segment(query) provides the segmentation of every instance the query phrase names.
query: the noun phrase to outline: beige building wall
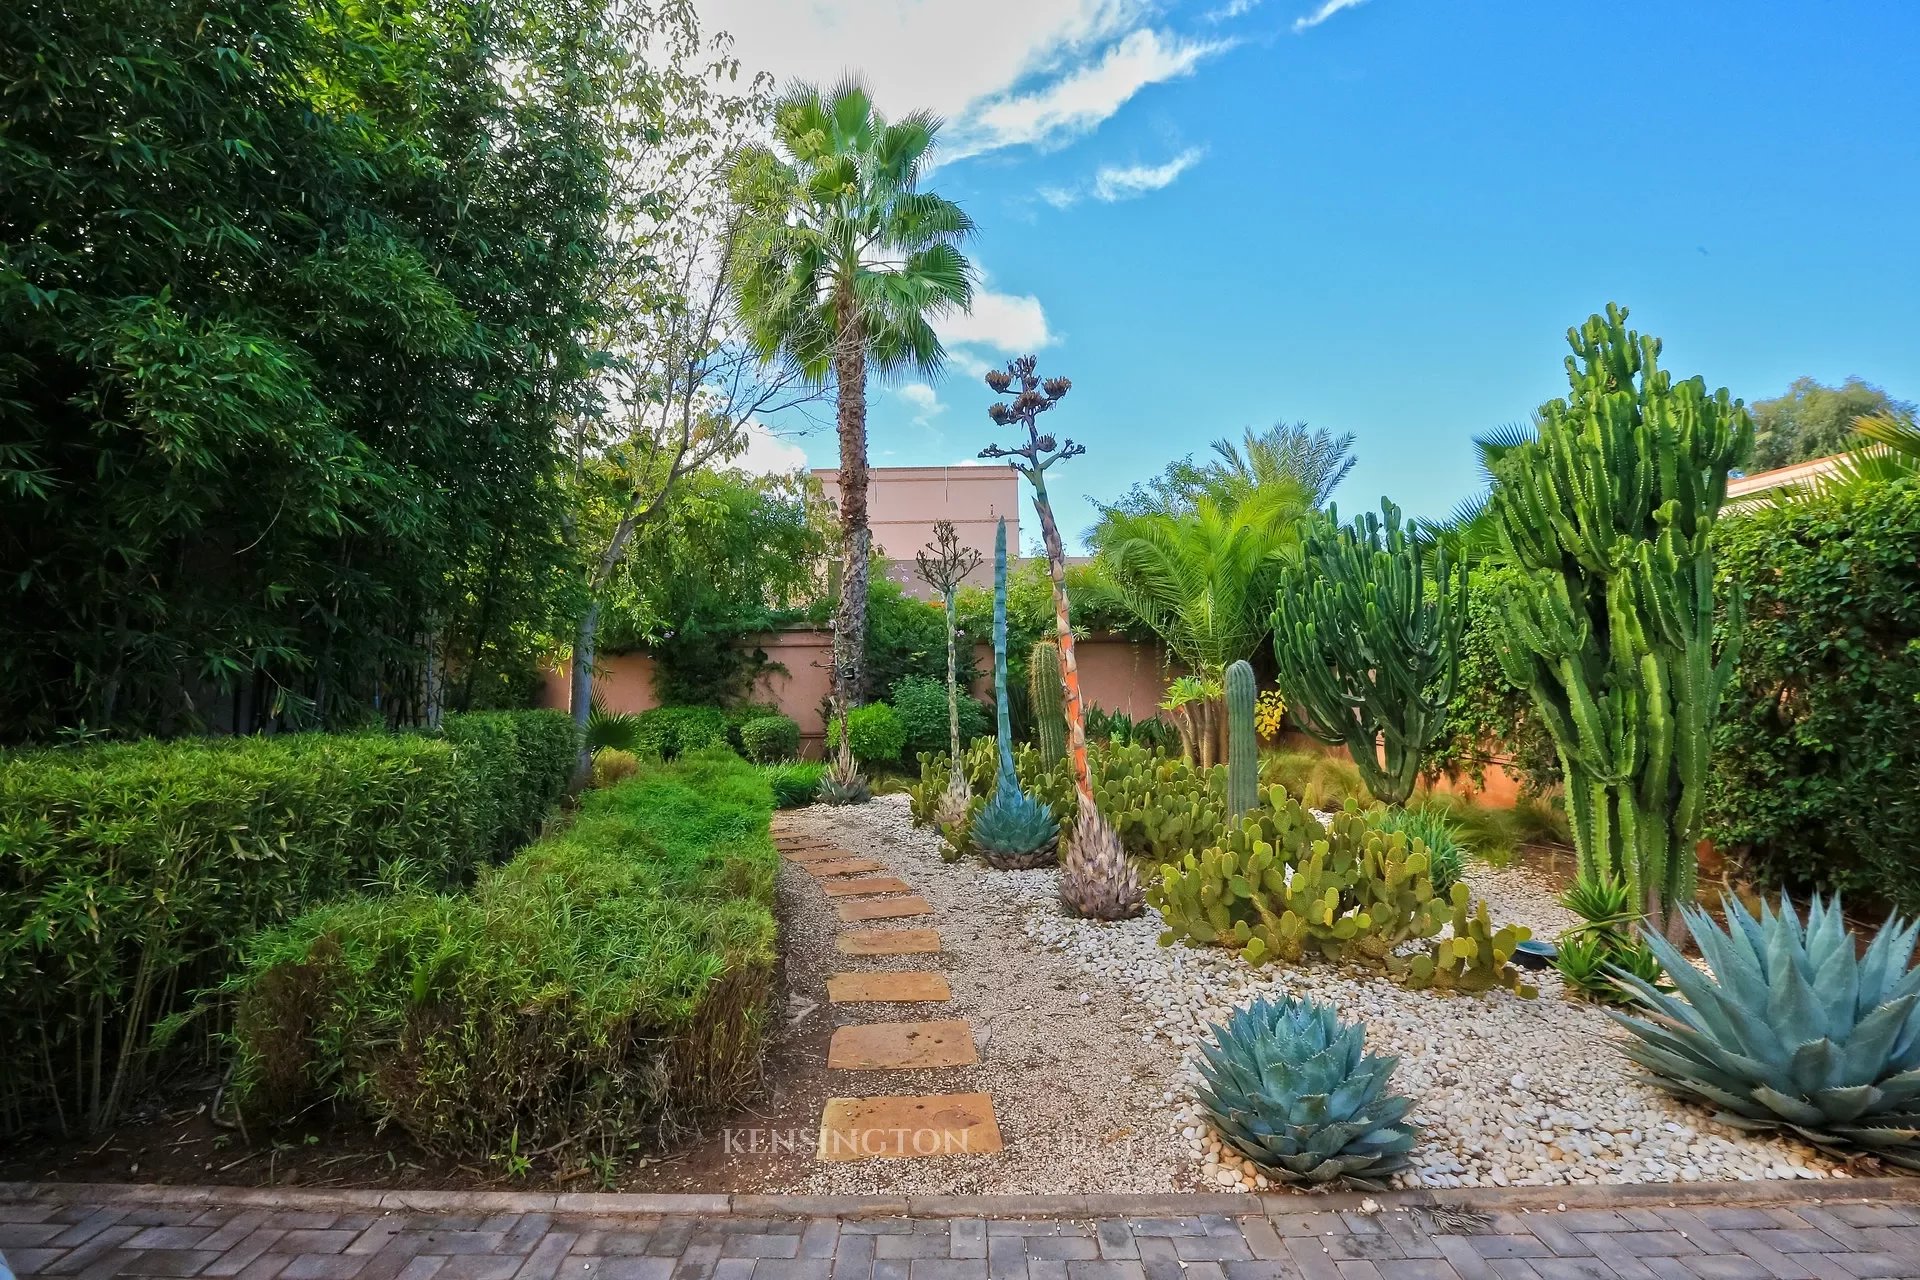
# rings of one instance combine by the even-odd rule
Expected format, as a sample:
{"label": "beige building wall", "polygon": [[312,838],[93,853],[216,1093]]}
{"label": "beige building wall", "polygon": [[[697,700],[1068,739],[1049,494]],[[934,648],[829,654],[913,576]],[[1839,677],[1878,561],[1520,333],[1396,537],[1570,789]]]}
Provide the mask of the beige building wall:
{"label": "beige building wall", "polygon": [[[920,598],[931,594],[914,571],[915,555],[932,541],[936,521],[951,520],[962,543],[981,552],[983,565],[968,578],[969,583],[991,588],[995,526],[1000,517],[1007,519],[1009,555],[1018,557],[1022,479],[1010,466],[998,466],[888,467],[870,469],[869,516],[875,549],[894,564],[889,576]],[[828,500],[838,505],[838,468],[814,470]]]}

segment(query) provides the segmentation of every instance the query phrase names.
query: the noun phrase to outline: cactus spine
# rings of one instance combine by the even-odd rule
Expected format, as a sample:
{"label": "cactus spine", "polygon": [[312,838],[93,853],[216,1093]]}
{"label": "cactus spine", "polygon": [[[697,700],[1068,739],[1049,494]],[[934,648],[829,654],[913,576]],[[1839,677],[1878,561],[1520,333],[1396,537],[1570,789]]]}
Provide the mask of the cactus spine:
{"label": "cactus spine", "polygon": [[1301,563],[1283,577],[1273,618],[1278,679],[1297,721],[1312,736],[1345,746],[1372,796],[1390,805],[1403,804],[1412,793],[1424,753],[1441,739],[1456,670],[1466,586],[1464,567],[1452,561],[1443,542],[1435,551],[1435,591],[1427,591],[1425,559],[1415,523],[1402,524],[1399,508],[1383,498],[1380,518],[1368,512],[1343,527],[1332,516],[1309,530]]}
{"label": "cactus spine", "polygon": [[[1508,678],[1527,690],[1561,757],[1581,875],[1624,875],[1661,929],[1670,930],[1695,895],[1695,846],[1712,729],[1735,656],[1731,647],[1715,660],[1711,530],[1725,496],[1729,469],[1747,448],[1753,429],[1749,414],[1724,388],[1709,394],[1699,376],[1676,383],[1658,364],[1661,342],[1626,329],[1627,310],[1612,305],[1567,335],[1573,354],[1565,361],[1572,394],[1540,408],[1537,437],[1497,460],[1488,513],[1504,559],[1520,567],[1525,580],[1503,591],[1498,651]],[[1738,592],[1727,603],[1733,621],[1722,634],[1739,635]]]}
{"label": "cactus spine", "polygon": [[1227,794],[1229,811],[1237,818],[1247,812],[1256,804],[1258,787],[1258,754],[1253,721],[1256,692],[1256,682],[1251,665],[1245,660],[1237,660],[1226,667],[1224,679],[1228,737]]}
{"label": "cactus spine", "polygon": [[1041,640],[1034,644],[1029,657],[1029,694],[1043,764],[1050,769],[1065,758],[1066,727],[1058,647],[1052,640]]}

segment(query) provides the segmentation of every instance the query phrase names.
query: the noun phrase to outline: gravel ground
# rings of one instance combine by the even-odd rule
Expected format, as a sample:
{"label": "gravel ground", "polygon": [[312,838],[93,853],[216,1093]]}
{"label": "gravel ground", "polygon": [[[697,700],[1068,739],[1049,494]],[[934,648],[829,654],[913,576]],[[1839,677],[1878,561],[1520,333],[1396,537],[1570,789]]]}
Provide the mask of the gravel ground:
{"label": "gravel ground", "polygon": [[[1100,981],[1028,936],[1018,915],[987,894],[995,874],[978,865],[941,863],[936,840],[910,826],[904,796],[891,796],[864,806],[837,809],[819,806],[784,814],[791,831],[830,838],[853,852],[880,860],[928,899],[934,916],[874,922],[875,927],[934,927],[941,936],[941,954],[888,957],[842,957],[833,942],[842,928],[832,905],[799,867],[782,864],[781,887],[787,925],[784,946],[794,1032],[815,1032],[819,1025],[964,1017],[972,1024],[981,1061],[977,1066],[936,1070],[834,1072],[830,1089],[841,1096],[959,1092],[990,1093],[1006,1147],[995,1155],[812,1164],[795,1192],[860,1194],[1145,1192],[1190,1189],[1199,1185],[1177,1130],[1166,1123],[1183,1052],[1165,1037],[1143,1035],[1152,1020],[1114,984]],[[949,977],[953,999],[943,1003],[830,1005],[824,981],[834,971],[941,968]]]}
{"label": "gravel ground", "polygon": [[[885,861],[933,902],[954,990],[953,1015],[969,1017],[986,1040],[980,1068],[934,1073],[901,1088],[979,1088],[992,1092],[1009,1150],[965,1170],[949,1160],[822,1168],[808,1187],[815,1190],[1152,1190],[1199,1185],[1226,1189],[1265,1186],[1249,1167],[1218,1159],[1218,1145],[1190,1102],[1192,1046],[1233,1009],[1265,994],[1307,994],[1367,1021],[1369,1049],[1401,1055],[1395,1086],[1413,1098],[1425,1136],[1403,1185],[1445,1186],[1696,1181],[1844,1177],[1846,1172],[1808,1146],[1742,1135],[1636,1081],[1614,1042],[1624,1035],[1595,1007],[1565,999],[1552,971],[1536,977],[1539,999],[1410,991],[1372,972],[1317,963],[1256,969],[1217,949],[1160,948],[1158,914],[1118,923],[1082,922],[1058,912],[1055,871],[992,872],[973,862],[943,864],[936,835],[911,826],[905,796],[895,794],[858,808],[802,810],[794,825]],[[1574,920],[1526,869],[1472,866],[1467,880],[1498,922],[1516,922],[1550,939]],[[789,945],[832,947],[832,912],[823,908],[821,929]]]}

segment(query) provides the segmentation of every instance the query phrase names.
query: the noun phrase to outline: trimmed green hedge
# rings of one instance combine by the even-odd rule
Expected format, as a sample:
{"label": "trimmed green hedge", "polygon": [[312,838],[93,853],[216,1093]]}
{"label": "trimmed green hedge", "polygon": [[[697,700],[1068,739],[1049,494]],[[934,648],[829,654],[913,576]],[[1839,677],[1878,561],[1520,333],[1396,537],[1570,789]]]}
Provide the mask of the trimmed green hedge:
{"label": "trimmed green hedge", "polygon": [[442,735],[380,734],[157,741],[0,754],[0,1027],[0,1131],[48,1121],[85,1126],[109,1121],[154,1066],[153,1031],[176,1032],[197,991],[225,978],[240,939],[313,903],[397,874],[456,884],[528,836],[559,797],[574,758],[573,730],[560,712],[522,712],[450,717]]}
{"label": "trimmed green hedge", "polygon": [[763,764],[792,759],[798,756],[801,735],[798,723],[786,715],[759,715],[742,723],[738,731],[744,753],[749,760]]}
{"label": "trimmed green hedge", "polygon": [[377,1122],[398,1124],[431,1153],[487,1161],[550,1151],[563,1167],[617,1160],[647,1134],[690,1111],[731,1102],[756,1080],[776,957],[772,901],[777,858],[768,830],[771,798],[761,771],[731,755],[709,752],[644,769],[637,777],[586,797],[573,826],[483,875],[470,892],[445,896],[424,891],[331,904],[255,940],[248,948],[237,1018],[238,1086],[249,1109],[271,1119],[324,1094],[347,1100]]}
{"label": "trimmed green hedge", "polygon": [[1724,849],[1742,854],[1757,873],[1777,882],[1863,894],[1909,912],[1920,910],[1920,858],[1913,852],[1920,827],[1920,485],[1906,480],[1833,496],[1744,511],[1723,519],[1714,529],[1719,576],[1740,582],[1747,596],[1739,659],[1717,726],[1706,832]]}
{"label": "trimmed green hedge", "polygon": [[727,712],[716,706],[660,706],[640,713],[636,718],[635,750],[670,761],[685,753],[696,752],[714,746],[730,746],[730,728]]}

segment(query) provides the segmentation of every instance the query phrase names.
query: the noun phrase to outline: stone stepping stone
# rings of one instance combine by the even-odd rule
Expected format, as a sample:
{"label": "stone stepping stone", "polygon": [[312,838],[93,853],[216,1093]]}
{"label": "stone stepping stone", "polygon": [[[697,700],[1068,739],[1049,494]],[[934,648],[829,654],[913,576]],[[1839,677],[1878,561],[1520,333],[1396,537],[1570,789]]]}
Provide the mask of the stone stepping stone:
{"label": "stone stepping stone", "polygon": [[818,1155],[824,1162],[962,1154],[986,1154],[1000,1151],[1004,1145],[988,1094],[959,1094],[827,1099],[820,1127]]}
{"label": "stone stepping stone", "polygon": [[837,858],[821,861],[801,863],[802,868],[817,878],[822,878],[855,875],[865,875],[889,870],[884,863],[869,858],[841,856]]}
{"label": "stone stepping stone", "polygon": [[803,851],[838,848],[834,842],[811,836],[786,836],[774,835],[775,843],[783,851]]}
{"label": "stone stepping stone", "polygon": [[914,954],[937,953],[942,949],[937,931],[925,928],[910,928],[898,929],[876,928],[845,931],[838,936],[836,946],[842,954],[857,956],[888,956]]}
{"label": "stone stepping stone", "polygon": [[790,861],[805,864],[846,859],[857,856],[846,850],[835,847],[828,846],[795,850],[781,850],[781,855]]}
{"label": "stone stepping stone", "polygon": [[837,904],[840,922],[847,923],[928,915],[932,914],[932,907],[919,895],[841,902]]}
{"label": "stone stepping stone", "polygon": [[964,1019],[861,1024],[836,1028],[830,1042],[828,1068],[862,1070],[875,1069],[898,1070],[968,1066],[979,1063],[971,1027]]}
{"label": "stone stepping stone", "polygon": [[828,978],[827,989],[830,1002],[835,1004],[881,1002],[943,1002],[951,999],[951,991],[946,977],[940,973],[917,970],[885,970],[877,971],[835,973]]}
{"label": "stone stepping stone", "polygon": [[887,875],[870,877],[849,877],[823,880],[819,886],[827,896],[839,898],[888,894],[911,893],[911,885],[896,876]]}

